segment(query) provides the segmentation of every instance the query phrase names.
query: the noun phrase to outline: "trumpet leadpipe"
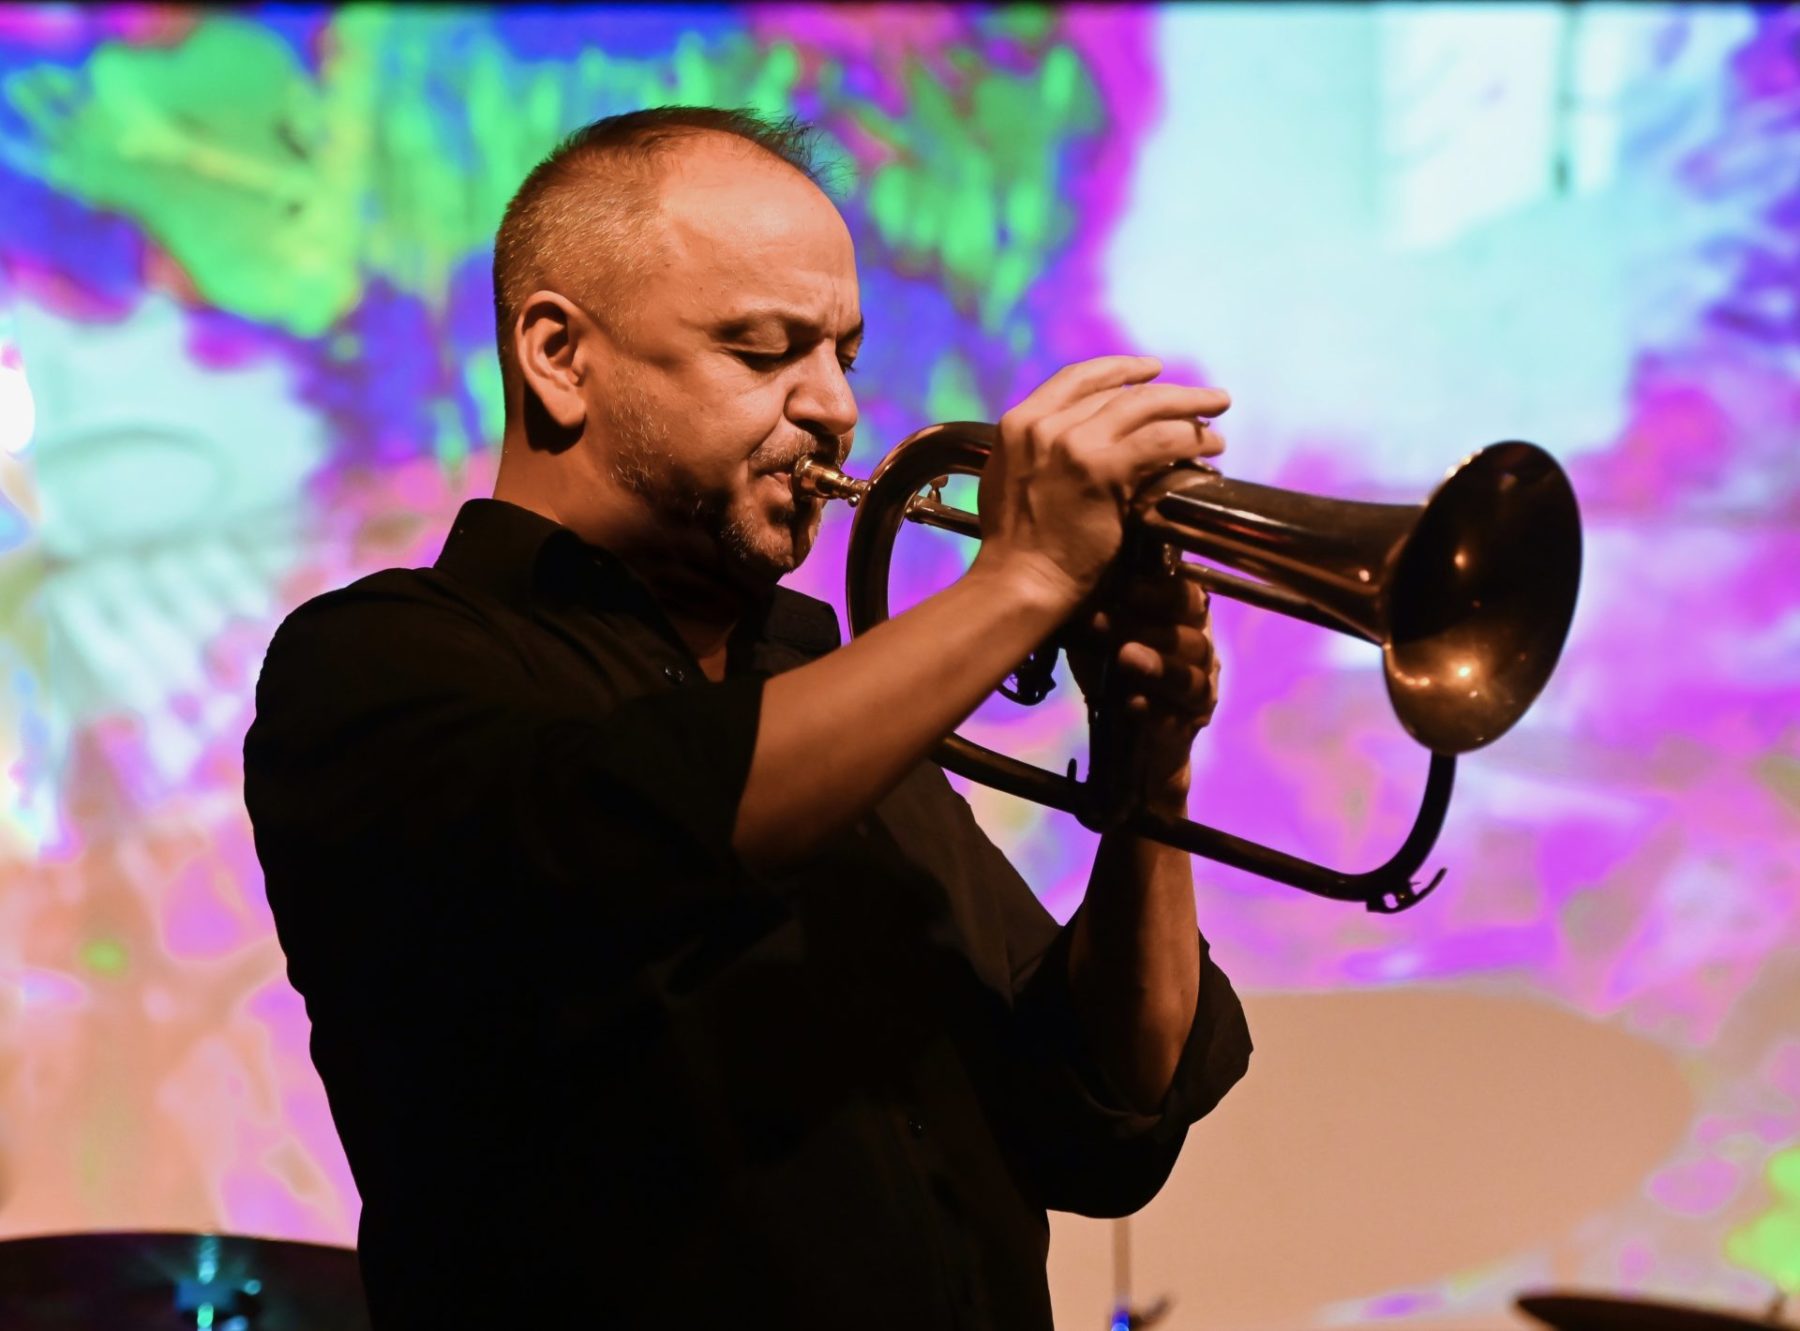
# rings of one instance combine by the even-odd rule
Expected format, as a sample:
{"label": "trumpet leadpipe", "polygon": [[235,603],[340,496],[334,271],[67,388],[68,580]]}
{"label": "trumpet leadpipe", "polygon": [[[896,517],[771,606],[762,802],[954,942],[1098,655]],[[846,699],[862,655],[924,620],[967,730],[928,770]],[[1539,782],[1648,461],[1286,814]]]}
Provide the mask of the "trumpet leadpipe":
{"label": "trumpet leadpipe", "polygon": [[[870,483],[814,459],[803,459],[794,466],[793,483],[797,496],[829,500],[840,499],[855,508],[868,491]],[[903,517],[908,521],[978,539],[981,533],[978,515],[941,502],[938,485],[934,484],[923,494],[915,495],[906,506]]]}

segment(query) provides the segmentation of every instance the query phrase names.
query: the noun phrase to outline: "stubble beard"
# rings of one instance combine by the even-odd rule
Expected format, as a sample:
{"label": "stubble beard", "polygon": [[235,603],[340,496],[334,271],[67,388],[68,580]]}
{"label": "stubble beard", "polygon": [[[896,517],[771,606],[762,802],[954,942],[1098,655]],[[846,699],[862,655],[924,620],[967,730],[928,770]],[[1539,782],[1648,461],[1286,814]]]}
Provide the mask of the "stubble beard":
{"label": "stubble beard", "polygon": [[[690,528],[709,538],[732,576],[752,583],[770,585],[799,565],[809,551],[816,532],[818,501],[794,501],[788,506],[785,521],[772,528],[754,496],[704,492],[680,465],[667,424],[637,387],[622,383],[608,398],[613,443],[610,466],[615,479],[673,525]],[[753,477],[791,467],[796,457],[809,455],[810,449],[781,448],[764,443],[750,456],[748,469]]]}

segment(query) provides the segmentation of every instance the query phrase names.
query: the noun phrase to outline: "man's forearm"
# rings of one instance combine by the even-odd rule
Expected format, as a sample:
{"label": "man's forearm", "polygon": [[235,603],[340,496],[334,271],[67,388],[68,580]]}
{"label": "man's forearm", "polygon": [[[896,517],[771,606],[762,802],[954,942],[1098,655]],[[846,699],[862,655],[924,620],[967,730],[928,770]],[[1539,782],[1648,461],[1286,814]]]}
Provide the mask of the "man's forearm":
{"label": "man's forearm", "polygon": [[[776,868],[804,859],[830,834],[865,813],[974,709],[1024,656],[1064,623],[1074,604],[1065,591],[1018,568],[983,568],[979,563],[958,582],[821,659],[774,677],[764,687],[755,748],[734,828],[733,847],[752,868]],[[1123,834],[1103,837],[1070,951],[1070,983],[1083,1033],[1110,1079],[1140,1108],[1153,1108],[1166,1093],[1190,1030],[1198,994],[1200,962],[1190,857],[1179,850]],[[1185,808],[1185,777],[1172,782],[1164,798],[1173,814]]]}
{"label": "man's forearm", "polygon": [[953,585],[814,662],[771,678],[764,688],[756,742],[734,829],[733,847],[751,867],[771,868],[801,860],[832,832],[863,815],[993,691],[1001,679],[1068,617],[1074,600],[1051,579],[1038,579],[1029,569],[984,567],[979,563]]}
{"label": "man's forearm", "polygon": [[1079,1021],[1100,1065],[1136,1109],[1152,1110],[1166,1095],[1191,1028],[1198,996],[1200,957],[1190,856],[1179,850],[1122,833],[1111,833],[1101,840],[1084,904],[1075,921],[1069,956],[1071,990]]}

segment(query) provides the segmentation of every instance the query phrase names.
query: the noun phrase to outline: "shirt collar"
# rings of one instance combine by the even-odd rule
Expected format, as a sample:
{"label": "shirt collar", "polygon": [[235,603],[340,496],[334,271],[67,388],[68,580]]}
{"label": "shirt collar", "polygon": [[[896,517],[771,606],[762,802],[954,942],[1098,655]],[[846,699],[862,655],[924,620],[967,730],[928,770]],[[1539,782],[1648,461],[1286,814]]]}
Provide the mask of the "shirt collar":
{"label": "shirt collar", "polygon": [[[463,503],[434,567],[464,583],[479,588],[521,612],[549,604],[579,583],[587,595],[598,595],[609,608],[648,610],[654,605],[644,588],[619,559],[604,548],[584,543],[572,530],[542,515],[506,501],[479,497]],[[766,609],[759,638],[787,646],[813,657],[837,647],[841,639],[836,613],[827,603],[777,586]]]}

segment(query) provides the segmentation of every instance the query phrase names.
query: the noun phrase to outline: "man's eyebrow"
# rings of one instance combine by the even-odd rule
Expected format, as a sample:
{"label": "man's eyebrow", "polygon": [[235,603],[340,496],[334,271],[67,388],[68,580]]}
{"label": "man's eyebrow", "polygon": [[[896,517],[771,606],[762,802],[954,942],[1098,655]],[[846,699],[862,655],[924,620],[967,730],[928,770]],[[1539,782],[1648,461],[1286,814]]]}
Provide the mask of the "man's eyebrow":
{"label": "man's eyebrow", "polygon": [[[715,325],[714,333],[723,338],[737,337],[776,324],[786,330],[801,330],[819,335],[829,335],[828,330],[807,313],[782,307],[766,307],[734,314],[719,320]],[[860,341],[864,333],[864,321],[859,318],[856,324],[835,339],[842,343],[854,343]]]}

